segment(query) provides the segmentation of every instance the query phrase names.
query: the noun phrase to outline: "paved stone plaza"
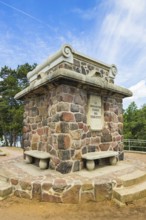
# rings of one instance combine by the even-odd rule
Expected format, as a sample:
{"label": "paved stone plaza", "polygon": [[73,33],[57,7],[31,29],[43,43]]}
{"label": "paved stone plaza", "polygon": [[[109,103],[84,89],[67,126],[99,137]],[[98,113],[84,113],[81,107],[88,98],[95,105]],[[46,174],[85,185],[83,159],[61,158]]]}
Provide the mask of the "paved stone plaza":
{"label": "paved stone plaza", "polygon": [[40,201],[53,202],[70,203],[74,203],[94,201],[98,202],[107,199],[111,199],[112,193],[112,189],[117,182],[117,186],[121,184],[118,178],[124,174],[129,174],[133,172],[138,169],[142,170],[146,170],[146,160],[143,156],[144,160],[143,161],[139,159],[135,159],[135,155],[131,156],[133,154],[126,154],[125,161],[119,161],[116,166],[97,166],[95,170],[91,171],[84,170],[68,174],[62,174],[59,172],[49,169],[45,170],[41,170],[33,164],[26,164],[23,158],[23,154],[22,150],[16,150],[8,148],[3,148],[3,151],[6,152],[7,156],[0,157],[0,181],[7,181],[12,186],[14,195],[24,198],[33,199],[39,199]]}

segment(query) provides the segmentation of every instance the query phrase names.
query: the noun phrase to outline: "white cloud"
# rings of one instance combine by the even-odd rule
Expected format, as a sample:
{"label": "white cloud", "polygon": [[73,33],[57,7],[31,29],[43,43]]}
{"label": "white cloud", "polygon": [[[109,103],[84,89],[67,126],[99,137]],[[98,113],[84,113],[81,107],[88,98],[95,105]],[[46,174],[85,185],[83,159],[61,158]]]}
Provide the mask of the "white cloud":
{"label": "white cloud", "polygon": [[141,80],[141,81],[134,85],[129,88],[133,93],[133,96],[125,99],[124,104],[125,107],[127,107],[130,103],[134,101],[137,105],[139,107],[141,107],[143,103],[143,102],[146,98],[146,82],[145,80]]}
{"label": "white cloud", "polygon": [[76,8],[72,10],[72,12],[79,16],[83,19],[87,20],[91,20],[95,18],[97,14],[98,10],[98,9],[96,6],[92,8],[87,10],[86,11],[81,9],[82,8]]}

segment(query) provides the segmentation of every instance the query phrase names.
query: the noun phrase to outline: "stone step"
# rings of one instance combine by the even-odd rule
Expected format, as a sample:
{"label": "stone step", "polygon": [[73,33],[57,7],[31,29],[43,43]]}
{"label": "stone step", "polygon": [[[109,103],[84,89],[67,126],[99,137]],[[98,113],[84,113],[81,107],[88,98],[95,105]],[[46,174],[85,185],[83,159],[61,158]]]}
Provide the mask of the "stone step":
{"label": "stone step", "polygon": [[9,183],[2,180],[0,180],[0,200],[2,200],[6,198],[11,194],[12,194],[12,187]]}
{"label": "stone step", "polygon": [[134,185],[126,187],[118,188],[113,189],[113,200],[116,200],[120,202],[121,203],[126,204],[142,198],[146,197],[146,182],[144,182]]}
{"label": "stone step", "polygon": [[135,170],[135,171],[129,174],[123,175],[118,178],[122,183],[122,185],[126,187],[134,185],[140,183],[144,181],[146,181],[146,173],[143,171],[139,170]]}

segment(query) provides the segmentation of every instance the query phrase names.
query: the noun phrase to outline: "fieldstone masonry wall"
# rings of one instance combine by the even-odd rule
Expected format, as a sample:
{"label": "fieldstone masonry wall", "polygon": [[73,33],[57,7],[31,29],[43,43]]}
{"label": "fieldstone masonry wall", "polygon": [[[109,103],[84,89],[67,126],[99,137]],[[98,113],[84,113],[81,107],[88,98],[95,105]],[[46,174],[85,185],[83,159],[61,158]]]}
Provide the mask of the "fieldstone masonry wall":
{"label": "fieldstone masonry wall", "polygon": [[122,143],[123,118],[122,115],[122,98],[118,95],[110,96],[104,92],[104,94],[100,94],[102,100],[104,112],[104,125],[102,131],[92,131],[87,123],[87,107],[89,94],[86,90],[63,84],[64,85],[57,85],[51,88],[47,87],[43,88],[35,94],[32,94],[25,98],[25,106],[23,136],[25,150],[31,149],[36,150],[46,151],[53,155],[49,163],[49,167],[63,173],[74,172],[82,169],[84,165],[81,159],[81,155],[88,152],[92,152],[102,150],[115,150],[121,152],[123,148]]}
{"label": "fieldstone masonry wall", "polygon": [[[32,71],[27,74],[30,85],[15,96],[15,98],[24,100],[24,109],[25,107],[24,117],[23,140],[24,150],[36,150],[49,152],[52,156],[49,162],[49,168],[56,170],[62,173],[67,173],[81,170],[85,165],[82,159],[82,155],[89,152],[113,150],[119,152],[120,158],[122,158],[123,144],[122,145],[123,132],[122,99],[133,94],[127,89],[114,85],[114,80],[117,73],[117,69],[115,65],[109,65],[99,61],[92,59],[77,52],[70,45],[64,45],[58,52],[39,65]],[[34,162],[37,164],[37,160]]]}

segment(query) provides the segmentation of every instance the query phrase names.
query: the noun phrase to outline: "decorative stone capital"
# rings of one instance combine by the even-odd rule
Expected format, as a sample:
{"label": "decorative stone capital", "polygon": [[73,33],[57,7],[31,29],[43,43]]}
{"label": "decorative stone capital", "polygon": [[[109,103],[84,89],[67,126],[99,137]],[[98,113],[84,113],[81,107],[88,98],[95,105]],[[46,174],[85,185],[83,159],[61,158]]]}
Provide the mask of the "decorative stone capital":
{"label": "decorative stone capital", "polygon": [[60,50],[56,53],[54,55],[50,56],[41,64],[37,66],[34,70],[29,72],[27,75],[27,77],[30,83],[39,78],[43,75],[45,75],[42,73],[45,73],[51,69],[55,66],[59,64],[59,63],[66,62],[73,64],[73,54],[74,50],[73,49],[70,45],[66,44],[62,46],[61,50]]}
{"label": "decorative stone capital", "polygon": [[110,78],[114,79],[118,72],[118,71],[117,67],[113,64],[112,64],[110,69],[109,76]]}

